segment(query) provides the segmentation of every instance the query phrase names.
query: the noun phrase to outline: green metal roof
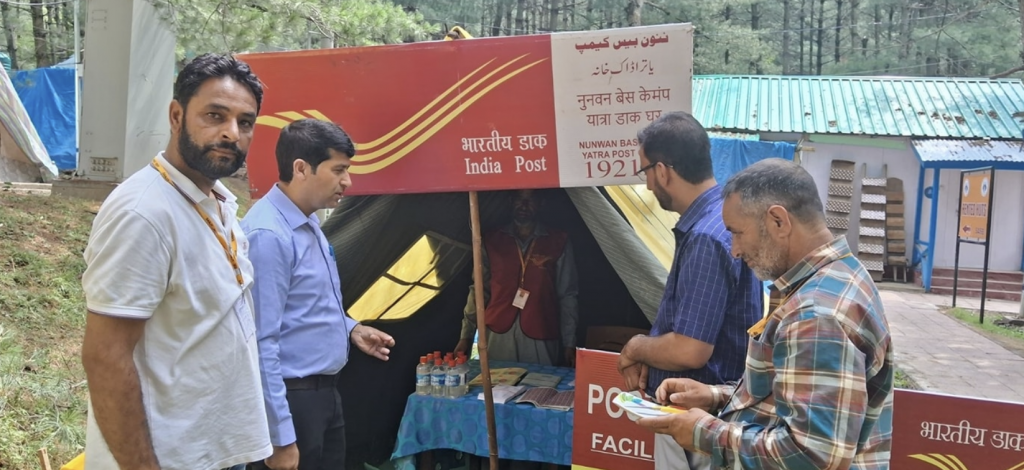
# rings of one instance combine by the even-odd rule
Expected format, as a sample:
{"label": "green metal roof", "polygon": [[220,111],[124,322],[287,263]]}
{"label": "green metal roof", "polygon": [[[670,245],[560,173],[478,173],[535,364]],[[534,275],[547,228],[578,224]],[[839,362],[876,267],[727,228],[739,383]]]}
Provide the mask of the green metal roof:
{"label": "green metal roof", "polygon": [[708,130],[825,134],[841,134],[945,138],[1021,139],[1021,126],[1012,114],[1024,111],[1024,83],[1017,79],[989,80],[985,79],[885,77],[787,76],[736,76],[715,75],[693,77],[693,113]]}

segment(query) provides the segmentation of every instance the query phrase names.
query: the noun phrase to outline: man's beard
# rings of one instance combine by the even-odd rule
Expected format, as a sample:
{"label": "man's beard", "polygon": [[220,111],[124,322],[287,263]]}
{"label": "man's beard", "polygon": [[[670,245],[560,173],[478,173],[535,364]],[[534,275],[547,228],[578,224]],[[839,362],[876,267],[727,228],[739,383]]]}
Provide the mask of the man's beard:
{"label": "man's beard", "polygon": [[763,281],[772,281],[784,275],[789,269],[785,262],[783,250],[779,247],[774,245],[769,238],[765,225],[763,223],[759,226],[758,241],[758,249],[753,255],[745,256],[744,260],[753,271],[758,278]]}
{"label": "man's beard", "polygon": [[671,198],[667,191],[655,180],[654,183],[654,187],[652,191],[654,194],[659,205],[662,209],[667,211],[671,211]]}
{"label": "man's beard", "polygon": [[[191,168],[210,180],[218,180],[225,177],[230,176],[239,170],[245,162],[246,152],[241,151],[235,143],[224,142],[216,144],[212,144],[201,147],[193,141],[188,131],[184,119],[183,119],[178,141],[178,149],[185,163]],[[233,153],[235,157],[230,163],[221,163],[221,156],[208,155],[215,149],[225,150]]]}

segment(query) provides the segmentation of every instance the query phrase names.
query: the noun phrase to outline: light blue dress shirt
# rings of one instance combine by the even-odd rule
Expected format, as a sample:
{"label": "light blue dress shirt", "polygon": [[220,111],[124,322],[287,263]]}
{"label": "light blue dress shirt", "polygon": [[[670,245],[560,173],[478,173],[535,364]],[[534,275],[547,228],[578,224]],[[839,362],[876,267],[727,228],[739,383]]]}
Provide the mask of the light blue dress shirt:
{"label": "light blue dress shirt", "polygon": [[316,214],[307,216],[275,185],[266,196],[255,203],[240,223],[250,243],[249,255],[255,271],[253,292],[258,339],[262,385],[272,444],[276,446],[288,445],[296,441],[292,418],[286,399],[285,379],[338,373],[347,362],[350,348],[349,338],[352,330],[358,323],[344,313],[340,288],[340,280],[332,248],[322,231]]}

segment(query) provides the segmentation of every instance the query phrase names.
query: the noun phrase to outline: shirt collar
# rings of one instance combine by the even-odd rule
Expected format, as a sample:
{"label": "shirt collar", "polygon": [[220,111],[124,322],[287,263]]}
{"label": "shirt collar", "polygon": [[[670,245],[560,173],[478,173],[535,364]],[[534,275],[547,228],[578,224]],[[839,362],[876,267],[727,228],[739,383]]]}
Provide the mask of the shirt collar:
{"label": "shirt collar", "polygon": [[721,187],[716,184],[697,197],[686,211],[681,216],[675,227],[679,232],[686,233],[706,214],[711,207],[713,202],[721,197]]}
{"label": "shirt collar", "polygon": [[[167,160],[162,150],[156,157],[162,167],[167,173],[171,180],[186,197],[196,204],[210,197],[201,190],[198,187],[194,182],[182,173],[173,165]],[[236,196],[232,193],[219,180],[214,183],[213,191],[214,197],[221,201],[232,203],[236,202]]]}
{"label": "shirt collar", "polygon": [[284,217],[289,226],[293,230],[305,224],[310,223],[315,225],[319,225],[318,219],[315,213],[310,214],[308,218],[287,195],[281,190],[277,184],[275,184],[265,197]]}
{"label": "shirt collar", "polygon": [[787,295],[794,289],[800,286],[807,279],[830,263],[851,255],[848,243],[845,237],[840,236],[814,250],[773,283],[773,288],[779,291],[782,295]]}

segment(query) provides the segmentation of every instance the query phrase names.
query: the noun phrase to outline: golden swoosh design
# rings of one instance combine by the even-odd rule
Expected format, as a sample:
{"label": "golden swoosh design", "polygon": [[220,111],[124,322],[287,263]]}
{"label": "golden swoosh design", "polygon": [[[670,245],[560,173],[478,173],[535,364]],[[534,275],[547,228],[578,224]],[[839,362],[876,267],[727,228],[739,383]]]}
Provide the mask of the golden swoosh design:
{"label": "golden swoosh design", "polygon": [[[352,159],[353,163],[365,163],[386,156],[386,153],[393,150],[406,142],[425,128],[434,122],[445,112],[453,106],[460,100],[482,84],[502,70],[523,58],[525,54],[504,64],[471,85],[466,89],[448,101],[449,102],[433,113],[430,117],[423,121],[413,129],[381,149],[365,153],[361,151]],[[431,106],[439,100],[435,99],[433,102],[418,113],[416,117],[421,116]],[[404,127],[413,120],[411,119],[401,126]],[[392,135],[398,131],[393,130],[388,135]],[[382,138],[376,141],[386,140]]]}
{"label": "golden swoosh design", "polygon": [[[460,89],[468,80],[497,59],[491,59],[459,80],[401,124],[382,136],[368,143],[354,143],[359,152],[352,160],[353,164],[350,170],[353,174],[368,174],[390,166],[420,146],[477,101],[498,86],[519,74],[548,59],[545,58],[535,61],[505,74],[467,99],[446,115],[444,114],[482,84],[529,54],[524,54],[509,61],[475,81],[464,90],[450,99],[427,118],[410,130],[408,128],[455,91]],[[280,129],[295,120],[311,118],[326,121],[332,120],[316,109],[311,109],[300,112],[292,111],[279,112],[272,116],[259,116],[256,123]],[[364,149],[373,149],[388,141],[399,133],[404,133],[401,137],[382,148],[366,153]],[[431,126],[427,131],[420,134],[427,126]]]}
{"label": "golden swoosh design", "polygon": [[955,456],[938,454],[932,453],[934,454],[917,454],[909,455],[909,457],[928,463],[942,470],[968,470]]}
{"label": "golden swoosh design", "polygon": [[[492,59],[485,63],[462,78],[425,106],[419,111],[399,126],[383,136],[375,140],[362,145],[367,149],[375,148],[409,126],[413,122],[418,119],[431,108],[438,103],[445,97],[460,87],[465,82],[496,59]],[[518,60],[524,56],[520,56],[512,61]]]}
{"label": "golden swoosh design", "polygon": [[434,125],[431,129],[397,152],[378,162],[360,165],[354,165],[350,168],[350,172],[354,174],[366,174],[378,171],[389,166],[420,146],[424,142],[435,134],[442,128],[459,115],[463,111],[489,92],[494,88],[526,70],[548,59],[540,59],[516,70],[508,74],[482,90],[455,109],[452,113]]}

